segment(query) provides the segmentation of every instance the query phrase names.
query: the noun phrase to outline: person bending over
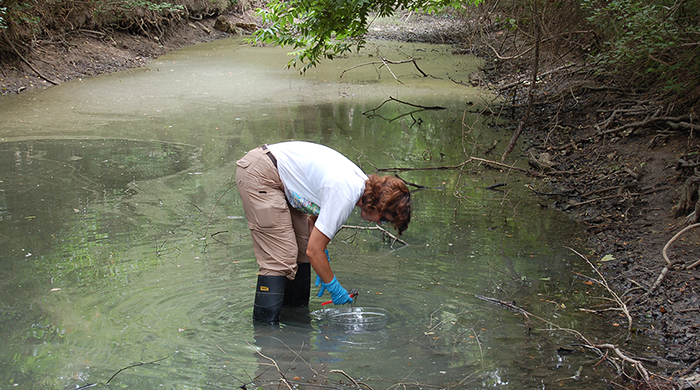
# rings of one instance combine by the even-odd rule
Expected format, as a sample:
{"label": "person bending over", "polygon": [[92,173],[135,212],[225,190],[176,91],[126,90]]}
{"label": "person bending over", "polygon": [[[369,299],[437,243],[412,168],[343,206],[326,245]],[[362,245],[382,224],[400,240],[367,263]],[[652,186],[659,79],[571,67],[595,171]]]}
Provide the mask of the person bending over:
{"label": "person bending over", "polygon": [[355,206],[360,207],[362,219],[372,222],[388,222],[401,234],[407,229],[411,216],[411,196],[403,180],[390,176],[366,175],[359,167],[337,151],[323,145],[300,141],[291,141],[261,146],[250,151],[237,162],[236,181],[253,241],[254,251],[259,268],[253,316],[256,322],[277,323],[283,306],[308,306],[310,294],[310,267],[318,274],[317,283],[320,287],[319,298],[328,290],[335,304],[351,303],[352,299],[332,271],[327,253],[327,245],[345,222]]}

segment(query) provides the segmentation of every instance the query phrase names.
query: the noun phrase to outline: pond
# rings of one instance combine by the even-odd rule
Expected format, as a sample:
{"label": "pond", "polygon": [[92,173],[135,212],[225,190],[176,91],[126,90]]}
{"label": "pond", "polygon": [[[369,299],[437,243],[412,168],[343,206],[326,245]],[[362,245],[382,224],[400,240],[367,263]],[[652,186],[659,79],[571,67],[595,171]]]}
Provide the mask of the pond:
{"label": "pond", "polygon": [[[575,346],[579,341],[554,326],[579,330],[592,338],[621,343],[627,335],[623,317],[618,326],[581,309],[600,308],[607,293],[590,282],[591,267],[569,247],[586,254],[585,232],[527,189],[534,180],[514,170],[464,162],[471,156],[497,160],[509,138],[485,108],[494,98],[485,90],[468,87],[469,74],[480,66],[476,58],[452,54],[448,46],[372,42],[363,53],[324,63],[303,76],[285,68],[287,49],[248,47],[235,38],[189,47],[161,57],[143,68],[71,82],[56,87],[0,98],[0,306],[1,314],[0,389],[153,388],[177,389],[284,388],[407,388],[522,389],[526,388],[605,389],[612,371]],[[232,181],[236,160],[254,146],[291,139],[319,142],[341,151],[370,174],[380,169],[412,183],[414,209],[411,227],[396,242],[360,219],[357,209],[329,246],[334,271],[344,287],[360,291],[355,307],[378,308],[388,312],[385,326],[365,331],[339,330],[328,321],[325,299],[313,297],[308,310],[285,311],[278,327],[254,325],[251,319],[257,268],[240,200]],[[381,64],[382,57],[395,61],[416,58],[416,63]],[[529,319],[506,305],[524,309],[535,316]],[[526,159],[514,151],[516,165],[526,167]]]}

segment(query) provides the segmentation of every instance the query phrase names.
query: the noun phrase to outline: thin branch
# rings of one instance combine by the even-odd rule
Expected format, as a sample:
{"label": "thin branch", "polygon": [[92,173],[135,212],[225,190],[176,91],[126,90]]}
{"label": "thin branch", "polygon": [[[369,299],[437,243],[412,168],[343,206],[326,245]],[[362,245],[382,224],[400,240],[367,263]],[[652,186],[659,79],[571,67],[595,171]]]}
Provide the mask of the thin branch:
{"label": "thin branch", "polygon": [[392,101],[396,102],[423,110],[443,110],[447,108],[439,106],[424,106],[411,103],[400,100],[389,96],[389,98],[384,101],[378,106],[372,109],[370,109],[362,113],[362,115],[375,115],[378,110],[386,103]]}
{"label": "thin branch", "polygon": [[207,239],[206,238],[211,225],[211,221],[213,217],[214,212],[220,201],[232,188],[236,186],[236,182],[232,179],[233,183],[229,185],[227,189],[222,193],[216,201],[211,211],[207,222],[207,226],[203,238]]}
{"label": "thin branch", "polygon": [[550,321],[535,315],[511,303],[488,297],[474,295],[475,297],[522,314],[528,318],[531,317],[543,322],[556,330],[565,332],[574,336],[583,342],[583,346],[596,352],[602,359],[607,361],[614,365],[621,372],[621,367],[606,353],[604,354],[600,349],[606,349],[614,351],[618,358],[625,362],[632,364],[644,379],[647,383],[650,377],[648,372],[641,361],[631,358],[624,354],[619,348],[612,344],[595,344],[590,341],[581,333],[573,329],[563,328]]}
{"label": "thin branch", "polygon": [[7,37],[7,33],[3,29],[3,33],[13,52],[26,64],[41,78],[54,85],[58,85],[60,83],[45,76],[28,61],[16,48],[9,37]]}
{"label": "thin branch", "polygon": [[614,345],[610,344],[600,344],[595,346],[596,348],[603,349],[608,349],[613,351],[620,359],[633,365],[637,370],[646,382],[648,382],[650,377],[648,372],[643,366],[642,362],[638,360],[633,359],[627,356],[620,351],[619,348]]}
{"label": "thin branch", "polygon": [[[648,293],[653,293],[660,285],[668,272],[672,266],[680,262],[679,260],[671,261],[667,255],[667,251],[671,244],[677,240],[681,235],[690,230],[699,227],[700,223],[698,223],[687,226],[683,229],[674,235],[665,245],[662,251],[662,255],[666,263],[666,264],[653,285],[650,289]],[[700,264],[700,261],[698,261],[685,268],[690,269]]]}
{"label": "thin branch", "polygon": [[677,233],[667,242],[662,251],[662,255],[664,259],[669,266],[675,264],[669,258],[667,254],[667,251],[671,244],[677,240],[681,235],[688,231],[698,227],[700,226],[700,223],[696,223],[688,226],[683,229]]}
{"label": "thin branch", "polygon": [[404,83],[400,80],[398,78],[390,68],[386,59],[382,57],[380,57],[382,61],[382,62],[387,69],[392,75],[395,79],[395,80],[401,84],[403,84]]}
{"label": "thin branch", "polygon": [[378,230],[382,232],[386,236],[390,238],[396,242],[398,242],[406,246],[410,246],[408,243],[395,236],[387,230],[378,225],[374,226],[360,226],[342,225],[341,228],[349,229],[364,230]]}
{"label": "thin branch", "polygon": [[521,120],[508,145],[501,158],[501,161],[505,161],[514,148],[520,135],[524,129],[525,126],[529,123],[534,99],[534,91],[536,87],[538,70],[539,65],[540,45],[541,40],[540,33],[541,29],[537,21],[535,25],[536,32],[535,51],[532,68],[532,78],[529,90],[528,91],[528,102],[526,111],[524,116]]}
{"label": "thin branch", "polygon": [[700,126],[685,122],[689,117],[685,116],[677,117],[660,117],[656,116],[640,121],[626,124],[612,129],[601,131],[597,134],[604,135],[621,132],[622,130],[644,127],[653,124],[664,124],[673,129],[686,128],[690,130],[700,130]]}
{"label": "thin branch", "polygon": [[126,370],[134,367],[152,364],[154,364],[170,357],[171,356],[167,356],[150,362],[142,362],[130,365],[119,370],[114,374],[107,380],[106,384],[109,384],[110,381],[120,373]]}
{"label": "thin branch", "polygon": [[624,313],[628,321],[628,331],[631,331],[632,325],[632,318],[626,305],[619,296],[619,295],[612,290],[609,286],[606,280],[602,274],[590,261],[587,257],[581,254],[572,248],[565,247],[570,250],[586,261],[593,269],[600,278],[600,282],[613,297],[619,307]]}
{"label": "thin branch", "polygon": [[576,207],[596,202],[598,201],[612,199],[622,197],[633,197],[647,195],[658,191],[667,189],[669,186],[665,186],[638,193],[625,193],[601,197],[567,205],[566,208]]}
{"label": "thin branch", "polygon": [[332,369],[334,370],[330,370],[330,373],[339,373],[343,375],[351,381],[357,388],[361,390],[362,389],[356,380],[350,376],[342,370]]}
{"label": "thin branch", "polygon": [[[280,376],[280,381],[286,385],[289,390],[293,390],[292,386],[291,385],[286,378],[284,374],[281,370],[277,363],[274,359],[263,354],[260,350],[256,350],[256,353],[263,358],[271,362],[271,365],[275,367]],[[251,348],[255,348],[249,343],[246,339],[246,342]]]}
{"label": "thin branch", "polygon": [[361,67],[371,65],[379,65],[386,66],[392,75],[398,82],[403,84],[392,71],[388,65],[388,64],[399,65],[397,64],[413,63],[414,67],[424,76],[422,77],[429,77],[425,72],[421,70],[417,63],[416,58],[412,58],[405,60],[389,60],[383,57],[380,57],[381,61],[373,61],[356,65],[353,66],[342,71],[339,78],[342,78],[345,73],[351,70]]}
{"label": "thin branch", "polygon": [[384,168],[377,168],[376,171],[383,172],[393,171],[391,172],[410,171],[435,170],[440,170],[459,169],[469,163],[474,162],[484,163],[484,164],[506,169],[519,171],[530,175],[541,176],[541,174],[537,172],[500,162],[485,159],[476,157],[469,157],[469,159],[459,164],[435,167],[413,168],[402,167]]}

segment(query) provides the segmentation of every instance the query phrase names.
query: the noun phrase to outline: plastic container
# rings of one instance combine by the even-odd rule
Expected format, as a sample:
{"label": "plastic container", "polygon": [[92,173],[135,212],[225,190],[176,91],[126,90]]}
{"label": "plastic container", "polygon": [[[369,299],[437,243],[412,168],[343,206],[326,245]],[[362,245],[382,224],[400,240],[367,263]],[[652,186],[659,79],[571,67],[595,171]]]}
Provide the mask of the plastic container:
{"label": "plastic container", "polygon": [[325,313],[326,320],[332,330],[343,333],[350,334],[357,334],[375,332],[384,330],[386,326],[388,318],[388,311],[382,308],[370,307],[351,307],[350,308],[328,309]]}

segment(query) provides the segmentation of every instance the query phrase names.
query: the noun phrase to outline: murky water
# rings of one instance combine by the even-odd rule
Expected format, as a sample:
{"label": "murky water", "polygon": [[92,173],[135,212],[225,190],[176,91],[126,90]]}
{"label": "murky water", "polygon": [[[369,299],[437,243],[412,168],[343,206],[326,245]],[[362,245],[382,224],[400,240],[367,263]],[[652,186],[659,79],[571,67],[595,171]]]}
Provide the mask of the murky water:
{"label": "murky water", "polygon": [[[360,290],[357,306],[383,308],[389,313],[386,325],[368,332],[341,331],[326,321],[321,299],[313,297],[310,310],[284,312],[281,327],[257,326],[251,320],[257,268],[237,192],[232,185],[236,159],[257,145],[289,139],[309,140],[335,147],[371,173],[377,168],[454,166],[509,136],[494,129],[490,117],[477,115],[490,95],[462,84],[478,66],[474,58],[450,55],[449,47],[401,44],[373,44],[361,55],[326,63],[303,77],[284,68],[286,50],[277,48],[251,48],[231,39],[188,48],[162,57],[145,68],[73,82],[53,88],[0,98],[0,310],[1,314],[0,389],[78,388],[92,384],[102,388],[230,389],[260,387],[288,388],[281,378],[300,388],[357,388],[343,373],[376,389],[434,387],[475,389],[606,388],[590,354],[564,352],[575,339],[534,318],[530,333],[523,316],[474,297],[479,294],[511,302],[550,322],[614,342],[625,338],[624,330],[578,309],[599,305],[603,293],[576,276],[591,270],[565,246],[580,248],[578,228],[558,213],[542,207],[525,186],[531,180],[519,174],[470,164],[458,169],[401,171],[401,178],[429,188],[415,191],[413,223],[402,238],[409,246],[383,238],[377,230],[344,228],[329,246],[335,271],[344,286]],[[380,54],[392,60],[416,57],[425,77],[411,64],[390,65],[393,74],[376,62]],[[388,97],[418,105],[445,108],[422,111]],[[353,213],[349,226],[370,227]],[[494,192],[485,188],[495,183],[507,183]]]}

